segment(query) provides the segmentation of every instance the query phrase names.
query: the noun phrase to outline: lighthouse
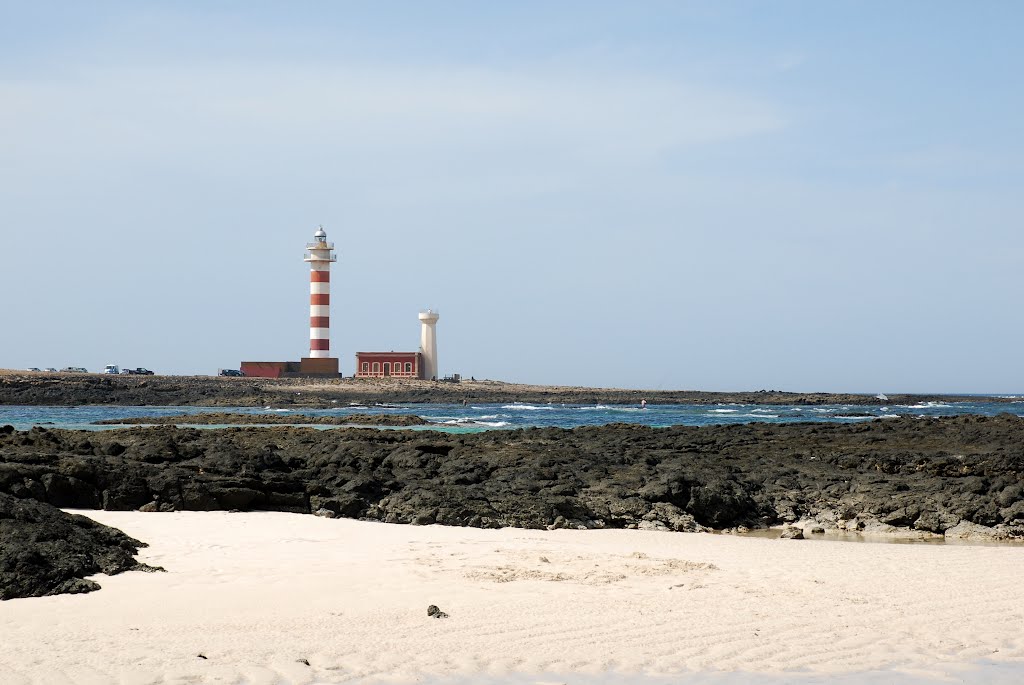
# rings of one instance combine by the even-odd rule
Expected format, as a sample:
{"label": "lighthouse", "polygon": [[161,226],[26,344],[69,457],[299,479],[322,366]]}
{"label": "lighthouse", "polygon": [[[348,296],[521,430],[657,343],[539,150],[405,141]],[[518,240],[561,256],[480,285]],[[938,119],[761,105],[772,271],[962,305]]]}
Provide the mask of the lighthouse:
{"label": "lighthouse", "polygon": [[310,332],[309,357],[303,357],[298,361],[242,361],[240,370],[244,376],[274,378],[339,378],[339,359],[330,355],[330,319],[329,315],[330,295],[330,265],[336,261],[333,243],[328,242],[326,233],[321,225],[314,235],[314,241],[306,244],[305,262],[310,263]]}
{"label": "lighthouse", "polygon": [[421,323],[421,340],[420,351],[422,355],[423,368],[421,377],[430,380],[436,380],[438,376],[438,370],[435,327],[439,317],[439,313],[429,309],[419,313],[419,319]]}
{"label": "lighthouse", "polygon": [[310,263],[310,358],[330,358],[330,321],[329,316],[330,294],[330,266],[337,259],[333,252],[334,244],[327,241],[327,235],[321,225],[314,235],[314,242],[307,243],[304,261]]}

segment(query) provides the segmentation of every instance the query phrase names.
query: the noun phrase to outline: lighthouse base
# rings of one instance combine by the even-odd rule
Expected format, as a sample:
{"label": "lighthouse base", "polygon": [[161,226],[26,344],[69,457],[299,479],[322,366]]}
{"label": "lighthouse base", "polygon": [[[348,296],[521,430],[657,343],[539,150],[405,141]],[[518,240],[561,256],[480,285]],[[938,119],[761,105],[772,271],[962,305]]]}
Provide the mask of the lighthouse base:
{"label": "lighthouse base", "polygon": [[300,375],[311,377],[336,377],[339,373],[339,362],[338,358],[323,357],[325,358],[302,358],[300,362]]}
{"label": "lighthouse base", "polygon": [[339,358],[328,358],[303,358],[298,362],[291,361],[285,362],[242,362],[240,368],[243,374],[247,377],[280,378],[339,378]]}

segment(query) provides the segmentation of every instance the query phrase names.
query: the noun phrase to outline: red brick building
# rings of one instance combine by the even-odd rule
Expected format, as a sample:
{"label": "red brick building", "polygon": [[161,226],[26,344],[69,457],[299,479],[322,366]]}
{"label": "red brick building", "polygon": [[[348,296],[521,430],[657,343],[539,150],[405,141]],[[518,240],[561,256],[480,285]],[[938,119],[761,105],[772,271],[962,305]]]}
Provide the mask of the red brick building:
{"label": "red brick building", "polygon": [[421,378],[422,366],[422,355],[418,352],[356,352],[356,377],[386,377],[409,378]]}
{"label": "red brick building", "polygon": [[303,358],[298,362],[272,362],[242,361],[240,370],[247,377],[286,378],[339,378],[338,358]]}

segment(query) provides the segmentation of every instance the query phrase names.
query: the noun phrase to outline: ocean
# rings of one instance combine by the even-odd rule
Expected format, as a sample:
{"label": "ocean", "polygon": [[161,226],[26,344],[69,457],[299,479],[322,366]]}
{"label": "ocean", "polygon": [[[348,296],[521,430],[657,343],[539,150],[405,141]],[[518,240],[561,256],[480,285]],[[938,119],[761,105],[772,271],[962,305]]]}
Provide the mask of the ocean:
{"label": "ocean", "polygon": [[[294,416],[297,424],[301,424],[303,416],[344,416],[350,414],[414,414],[433,423],[424,427],[383,428],[393,430],[437,430],[459,433],[534,427],[557,427],[568,428],[623,423],[660,427],[677,425],[698,426],[756,422],[775,423],[813,422],[826,423],[846,423],[900,417],[935,417],[961,414],[987,416],[1005,413],[1024,416],[1024,398],[1002,403],[975,402],[967,398],[961,402],[882,406],[868,405],[831,405],[809,406],[725,404],[713,405],[648,405],[645,409],[635,405],[590,405],[514,403],[500,404],[413,404],[355,405],[326,409],[267,407],[108,406],[0,406],[0,425],[10,424],[22,431],[36,426],[92,430],[116,429],[117,426],[92,426],[95,421],[122,418],[155,417],[213,412],[230,412],[257,415]],[[315,426],[320,429],[331,429],[337,426]]]}

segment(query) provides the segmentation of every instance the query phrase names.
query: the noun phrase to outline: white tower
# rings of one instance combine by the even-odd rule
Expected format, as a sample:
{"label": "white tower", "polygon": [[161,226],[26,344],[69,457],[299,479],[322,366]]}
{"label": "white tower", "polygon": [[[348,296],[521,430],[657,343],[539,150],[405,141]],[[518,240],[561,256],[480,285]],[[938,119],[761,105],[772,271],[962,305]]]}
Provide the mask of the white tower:
{"label": "white tower", "polygon": [[429,310],[418,313],[421,324],[421,340],[420,351],[422,355],[423,367],[423,378],[430,380],[438,378],[438,371],[435,327],[440,315],[436,311]]}
{"label": "white tower", "polygon": [[337,259],[333,252],[334,244],[327,242],[326,233],[321,225],[314,235],[315,241],[306,244],[307,252],[304,260],[310,264],[310,358],[330,358],[329,325],[330,285],[330,265]]}

